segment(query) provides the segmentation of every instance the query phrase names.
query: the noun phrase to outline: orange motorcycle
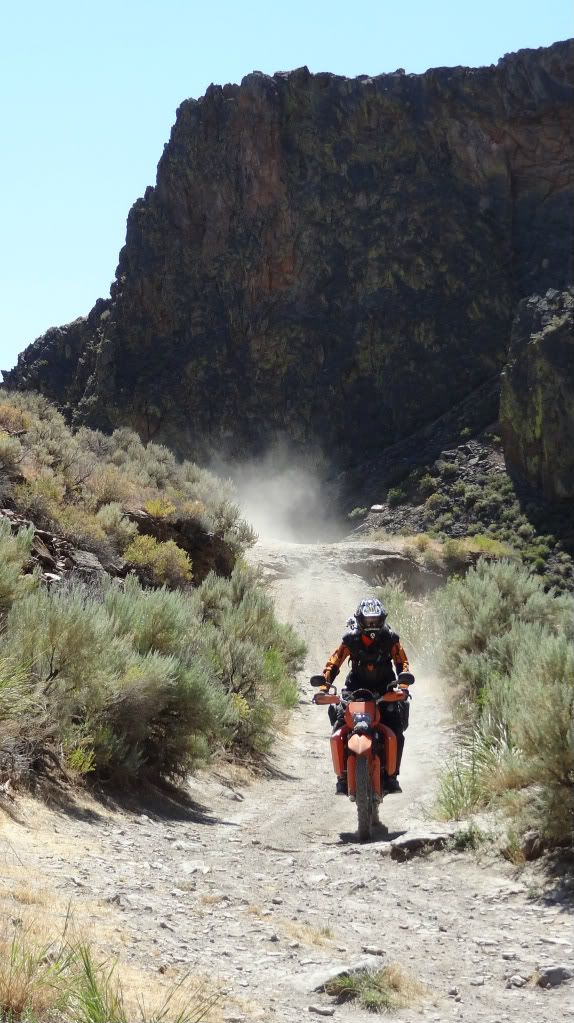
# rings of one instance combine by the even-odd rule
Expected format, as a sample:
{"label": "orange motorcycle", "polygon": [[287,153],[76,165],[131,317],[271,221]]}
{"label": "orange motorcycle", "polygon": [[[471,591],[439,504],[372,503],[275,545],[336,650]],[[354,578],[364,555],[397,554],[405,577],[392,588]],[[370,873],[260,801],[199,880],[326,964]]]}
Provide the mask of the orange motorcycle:
{"label": "orange motorcycle", "polygon": [[[379,823],[379,806],[383,797],[382,777],[384,772],[390,776],[395,775],[397,760],[397,739],[391,728],[381,722],[379,703],[403,702],[411,697],[408,690],[410,682],[401,681],[400,675],[399,680],[390,684],[386,692],[382,696],[365,689],[360,689],[339,695],[335,686],[331,685],[328,692],[314,694],[313,704],[342,706],[344,712],[343,724],[332,733],[330,743],[333,766],[338,777],[346,773],[348,796],[357,805],[359,840],[364,841],[371,839],[373,825]],[[324,676],[313,676],[310,681],[312,686],[325,686]],[[405,677],[413,678],[405,673]]]}

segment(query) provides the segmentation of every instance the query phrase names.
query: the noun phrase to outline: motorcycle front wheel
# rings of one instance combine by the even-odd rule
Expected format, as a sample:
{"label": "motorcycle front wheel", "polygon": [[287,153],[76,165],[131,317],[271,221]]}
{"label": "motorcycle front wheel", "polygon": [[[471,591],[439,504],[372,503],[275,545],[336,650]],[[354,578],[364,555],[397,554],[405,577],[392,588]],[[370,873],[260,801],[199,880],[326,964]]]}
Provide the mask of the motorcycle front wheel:
{"label": "motorcycle front wheel", "polygon": [[358,818],[358,828],[359,840],[362,842],[370,840],[372,836],[373,812],[374,801],[368,759],[364,757],[358,757],[356,763],[356,802]]}

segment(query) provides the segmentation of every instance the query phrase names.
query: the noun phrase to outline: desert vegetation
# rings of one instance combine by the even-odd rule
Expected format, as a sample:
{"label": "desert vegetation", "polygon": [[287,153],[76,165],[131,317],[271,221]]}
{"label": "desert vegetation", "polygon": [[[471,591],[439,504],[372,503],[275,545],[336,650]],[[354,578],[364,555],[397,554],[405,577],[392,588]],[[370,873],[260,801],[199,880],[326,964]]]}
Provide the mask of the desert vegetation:
{"label": "desert vegetation", "polygon": [[23,574],[32,541],[31,528],[12,535],[8,522],[0,520],[0,748],[6,766],[16,775],[27,778],[44,763],[58,762],[69,771],[93,775],[103,781],[134,781],[141,778],[177,778],[214,752],[227,750],[243,756],[260,754],[268,748],[277,714],[297,700],[293,674],[304,650],[290,629],[277,623],[270,600],[258,586],[253,572],[238,564],[229,580],[210,574],[198,588],[185,592],[163,588],[145,590],[134,576],[123,582],[107,580],[89,585],[73,580],[48,591],[37,576]]}
{"label": "desert vegetation", "polygon": [[202,978],[184,978],[169,987],[158,984],[155,978],[147,977],[143,996],[141,977],[137,988],[124,977],[114,961],[101,955],[85,940],[75,936],[67,925],[61,935],[47,935],[33,926],[19,927],[11,936],[0,934],[0,1020],[12,1023],[99,1023],[198,1023],[212,1019],[212,1012],[221,1002],[221,993]]}
{"label": "desert vegetation", "polygon": [[[463,570],[483,555],[492,558],[513,558],[543,578],[547,586],[563,591],[574,590],[574,576],[572,554],[574,539],[569,508],[546,505],[532,493],[521,488],[505,469],[499,437],[491,432],[466,444],[461,430],[458,446],[445,452],[432,463],[415,468],[387,491],[379,528],[367,521],[371,536],[399,534],[404,535],[408,553],[431,568],[440,567],[449,572]],[[352,522],[365,516],[358,515],[367,509],[356,509],[348,516]]]}
{"label": "desert vegetation", "polygon": [[462,579],[449,582],[441,600],[452,624],[443,651],[443,668],[458,690],[457,706],[463,727],[461,744],[441,783],[440,803],[452,816],[498,800],[514,818],[519,831],[535,828],[548,844],[573,844],[574,807],[574,599],[545,591],[541,580],[520,566],[502,562],[488,566],[481,562]]}
{"label": "desert vegetation", "polygon": [[[296,702],[295,676],[304,648],[290,629],[276,622],[271,601],[239,556],[254,537],[233,503],[231,487],[190,463],[179,464],[167,449],[151,444],[145,446],[131,430],[122,429],[109,436],[84,428],[72,434],[60,414],[41,397],[9,394],[0,396],[0,478],[4,501],[33,524],[0,516],[0,772],[29,783],[45,771],[91,777],[105,784],[182,778],[193,766],[221,753],[256,761],[268,750],[278,718]],[[71,571],[48,587],[31,557],[37,526],[49,528],[107,559],[121,556],[132,572],[118,580],[101,571],[86,581]],[[210,572],[195,586],[191,558],[173,539],[159,540],[137,528],[142,515],[162,523],[174,518],[198,524],[205,535],[218,535],[236,562],[227,579]]]}
{"label": "desert vegetation", "polygon": [[395,625],[402,633],[417,663],[432,664],[449,685],[460,735],[451,760],[442,775],[438,799],[441,814],[458,819],[484,807],[499,807],[510,817],[510,839],[533,829],[546,846],[574,846],[574,597],[545,589],[544,580],[518,562],[481,560],[463,576],[454,578],[425,602],[412,603],[397,586],[386,587],[383,594]]}
{"label": "desert vegetation", "polygon": [[130,517],[136,509],[161,522],[189,522],[222,539],[237,558],[254,539],[253,532],[240,516],[231,485],[191,462],[178,462],[166,447],[151,443],[144,445],[134,431],[124,427],[108,435],[84,427],[73,433],[55,407],[39,395],[0,391],[0,500],[8,503],[37,526],[53,531],[106,560],[118,556],[133,556],[135,565],[149,568],[154,583],[190,581],[193,568],[175,550],[137,538],[138,528]]}
{"label": "desert vegetation", "polygon": [[365,1010],[375,1013],[385,1013],[395,1012],[399,1009],[419,1004],[429,993],[422,984],[403,968],[397,965],[389,964],[379,970],[361,970],[347,974],[343,974],[327,982],[324,990],[340,1003],[353,1002]]}

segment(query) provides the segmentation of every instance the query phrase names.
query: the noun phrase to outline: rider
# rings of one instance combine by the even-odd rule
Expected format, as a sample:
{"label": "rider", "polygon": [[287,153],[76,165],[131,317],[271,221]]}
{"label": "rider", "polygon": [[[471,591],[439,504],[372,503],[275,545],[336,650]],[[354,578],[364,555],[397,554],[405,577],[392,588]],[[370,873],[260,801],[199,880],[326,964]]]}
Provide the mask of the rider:
{"label": "rider", "polygon": [[[409,670],[408,658],[400,642],[399,635],[392,631],[386,623],[387,613],[381,602],[375,598],[366,598],[361,601],[353,617],[347,623],[347,629],[341,643],[328,660],[322,673],[326,684],[322,689],[326,690],[335,680],[345,659],[349,657],[351,669],[345,683],[345,690],[351,691],[363,688],[382,695],[387,689],[388,685],[396,680],[393,665],[398,673],[405,673],[404,678],[412,684],[414,678]],[[409,702],[380,703],[381,720],[395,732],[397,739],[397,769],[394,776],[386,776],[384,780],[384,790],[391,793],[401,791],[398,776],[404,745],[404,732],[408,726]],[[330,718],[335,730],[341,726],[344,712],[340,708],[338,715],[334,707],[329,707]],[[347,794],[347,775],[337,777],[336,794]]]}

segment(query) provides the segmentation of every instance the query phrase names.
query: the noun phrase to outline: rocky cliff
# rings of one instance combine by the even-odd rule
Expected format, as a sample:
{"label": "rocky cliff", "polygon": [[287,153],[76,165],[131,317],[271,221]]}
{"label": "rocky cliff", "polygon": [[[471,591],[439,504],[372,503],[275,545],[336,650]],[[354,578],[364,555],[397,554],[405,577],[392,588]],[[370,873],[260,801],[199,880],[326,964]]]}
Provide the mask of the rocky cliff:
{"label": "rocky cliff", "polygon": [[545,296],[533,296],[520,304],[513,328],[508,363],[502,375],[501,404],[500,410],[503,439],[508,464],[552,501],[574,498],[574,288],[561,292],[549,288]]}
{"label": "rocky cliff", "polygon": [[263,449],[277,433],[300,445],[317,442],[344,461],[373,454],[438,417],[502,369],[516,303],[531,293],[565,285],[571,277],[574,59],[573,43],[562,42],[545,49],[520,51],[485,69],[441,68],[420,75],[390,74],[352,79],[300,70],[268,76],[255,71],[237,85],[211,86],[202,99],[183,102],[158,167],[157,181],[131,209],[111,298],[97,301],[87,318],[49,331],[26,350],[6,380],[10,387],[37,388],[66,408],[75,421],[105,428],[127,423],[143,434],[199,458],[216,446],[233,455]]}

